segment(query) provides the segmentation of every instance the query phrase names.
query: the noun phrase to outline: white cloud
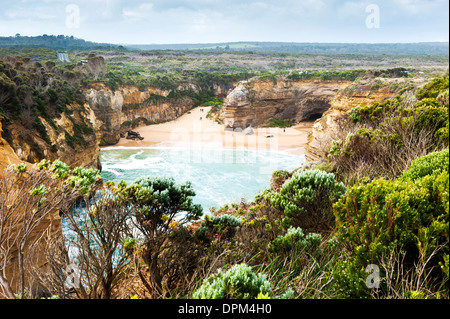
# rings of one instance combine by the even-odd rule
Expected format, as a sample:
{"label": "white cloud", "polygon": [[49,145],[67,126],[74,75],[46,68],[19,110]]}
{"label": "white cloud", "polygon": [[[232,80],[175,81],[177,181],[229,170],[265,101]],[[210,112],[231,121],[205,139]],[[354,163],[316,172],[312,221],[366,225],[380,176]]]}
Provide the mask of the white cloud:
{"label": "white cloud", "polygon": [[[97,0],[0,0],[0,30],[2,35],[13,35],[17,33],[49,34],[49,29],[55,34],[78,32],[74,36],[84,37],[88,40],[101,42],[132,43],[216,42],[233,41],[294,41],[317,42],[363,42],[376,34],[379,42],[394,42],[400,39],[415,39],[422,42],[432,38],[448,39],[448,0],[276,0]],[[382,23],[380,30],[368,30],[365,25],[367,4],[379,4]],[[65,8],[69,4],[77,4],[80,9],[80,29],[68,30],[64,24],[66,16]]]}
{"label": "white cloud", "polygon": [[394,0],[393,2],[406,13],[417,15],[415,14],[423,14],[427,12],[433,11],[440,8],[445,7],[446,3],[448,9],[448,0]]}

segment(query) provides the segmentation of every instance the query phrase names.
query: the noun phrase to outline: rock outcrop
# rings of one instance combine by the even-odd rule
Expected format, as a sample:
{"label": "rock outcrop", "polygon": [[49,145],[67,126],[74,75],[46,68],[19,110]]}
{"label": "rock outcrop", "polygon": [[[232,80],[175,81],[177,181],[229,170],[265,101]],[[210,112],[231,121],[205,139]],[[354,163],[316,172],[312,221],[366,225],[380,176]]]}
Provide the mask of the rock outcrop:
{"label": "rock outcrop", "polygon": [[319,160],[325,156],[327,151],[331,145],[333,138],[339,134],[340,128],[337,118],[352,109],[359,106],[362,107],[367,106],[375,102],[381,102],[391,97],[395,94],[391,92],[387,86],[377,90],[371,90],[371,86],[357,86],[352,93],[342,91],[337,94],[330,103],[330,108],[325,112],[321,118],[315,121],[312,131],[308,137],[308,143],[305,156],[307,161],[315,161]]}
{"label": "rock outcrop", "polygon": [[[18,284],[17,257],[19,253],[17,246],[18,244],[12,240],[20,237],[18,233],[12,232],[8,228],[8,224],[13,220],[17,220],[17,223],[20,225],[24,216],[28,216],[25,212],[23,203],[18,200],[22,194],[23,189],[17,188],[17,180],[11,176],[7,180],[5,170],[9,165],[25,164],[30,171],[32,164],[20,159],[8,143],[2,136],[2,118],[0,115],[0,175],[2,179],[2,191],[8,188],[9,194],[2,194],[4,209],[11,203],[18,205],[12,210],[14,213],[11,218],[1,221],[5,222],[4,229],[6,235],[2,239],[9,238],[2,243],[4,249],[9,249],[8,253],[0,259],[4,258],[8,258],[7,266],[5,270],[6,278],[9,282],[14,290]],[[33,255],[33,268],[41,270],[48,266],[44,251],[47,247],[46,238],[43,234],[50,233],[55,236],[62,236],[62,227],[61,220],[58,209],[56,207],[55,210],[47,214],[45,218],[36,223],[32,232],[28,235],[28,243],[34,244]],[[18,196],[12,196],[15,192]]]}
{"label": "rock outcrop", "polygon": [[2,124],[1,122],[2,118],[0,115],[0,172],[1,172],[8,166],[13,164],[17,164],[21,163],[21,161],[10,145],[9,145],[7,141],[3,139],[2,134],[3,130],[2,129]]}
{"label": "rock outcrop", "polygon": [[[127,139],[138,140],[142,140],[145,138],[141,136],[139,132],[131,131],[131,130],[127,132],[126,140]],[[122,138],[122,133],[121,136]]]}
{"label": "rock outcrop", "polygon": [[263,125],[272,119],[277,119],[287,121],[292,123],[296,123],[320,116],[329,109],[331,101],[338,92],[351,84],[351,82],[345,81],[320,81],[292,80],[282,77],[277,77],[276,80],[253,79],[240,82],[234,90],[225,99],[223,108],[220,116],[226,126],[234,128],[240,127],[243,128],[250,126],[254,127]]}
{"label": "rock outcrop", "polygon": [[100,168],[100,162],[99,157],[100,153],[99,144],[99,139],[96,133],[96,119],[92,111],[88,105],[81,106],[75,103],[71,105],[67,105],[68,113],[62,112],[58,117],[53,119],[53,126],[42,116],[38,117],[47,136],[42,136],[42,132],[37,132],[32,129],[29,129],[20,122],[13,123],[8,126],[9,142],[20,161],[25,161],[31,163],[35,163],[45,158],[52,161],[58,159],[66,163],[72,167]]}
{"label": "rock outcrop", "polygon": [[[85,102],[83,106],[76,103],[66,106],[66,110],[50,121],[39,115],[40,131],[36,131],[36,125],[31,118],[10,123],[7,128],[7,139],[13,153],[17,155],[18,160],[33,163],[38,162],[43,158],[51,160],[59,159],[72,167],[80,166],[88,168],[101,168],[100,157],[100,145],[114,145],[119,141],[121,133],[125,133],[137,123],[142,124],[158,123],[173,120],[195,107],[195,101],[186,94],[182,94],[174,97],[170,95],[171,91],[150,87],[143,91],[135,86],[119,86],[116,90],[112,90],[102,82],[93,82],[88,89],[84,90]],[[180,89],[196,92],[197,88],[192,83]],[[218,86],[213,89],[220,95],[227,91],[225,87]]]}
{"label": "rock outcrop", "polygon": [[94,112],[99,127],[98,131],[101,139],[101,145],[114,145],[119,141],[121,129],[124,123],[131,123],[137,120],[143,120],[149,123],[158,123],[173,120],[185,113],[194,106],[194,101],[187,97],[183,97],[176,99],[168,99],[170,91],[149,87],[144,91],[140,91],[136,86],[122,86],[114,91],[100,82],[93,83],[91,88],[85,91],[85,95],[88,102],[89,106]]}

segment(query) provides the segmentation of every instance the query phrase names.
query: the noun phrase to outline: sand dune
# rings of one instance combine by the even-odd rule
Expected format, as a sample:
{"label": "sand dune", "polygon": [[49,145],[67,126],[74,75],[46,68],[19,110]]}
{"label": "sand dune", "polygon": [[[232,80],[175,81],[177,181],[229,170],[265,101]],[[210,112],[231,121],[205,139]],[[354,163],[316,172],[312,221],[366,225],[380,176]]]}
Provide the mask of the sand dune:
{"label": "sand dune", "polygon": [[[165,123],[139,127],[133,130],[140,133],[144,140],[140,141],[128,140],[122,137],[116,146],[135,147],[161,146],[172,147],[195,148],[240,148],[253,149],[267,151],[285,151],[293,154],[304,155],[304,148],[307,142],[307,137],[312,128],[313,122],[305,122],[290,128],[283,129],[277,128],[260,128],[254,129],[255,134],[251,135],[246,135],[241,132],[226,131],[224,126],[206,118],[206,115],[211,107],[197,107],[184,115],[173,121]],[[273,137],[266,137],[269,135]]]}

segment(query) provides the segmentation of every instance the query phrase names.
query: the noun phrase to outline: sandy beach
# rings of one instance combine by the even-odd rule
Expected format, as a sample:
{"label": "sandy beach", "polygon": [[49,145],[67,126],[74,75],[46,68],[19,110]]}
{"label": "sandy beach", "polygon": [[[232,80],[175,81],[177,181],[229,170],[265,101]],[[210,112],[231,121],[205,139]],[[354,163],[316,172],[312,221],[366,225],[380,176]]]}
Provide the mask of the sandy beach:
{"label": "sandy beach", "polygon": [[250,135],[246,135],[241,132],[236,132],[225,130],[225,126],[206,118],[208,112],[211,107],[197,107],[173,121],[165,123],[139,127],[132,130],[140,133],[144,139],[140,141],[129,140],[125,138],[121,138],[119,143],[114,146],[133,147],[153,147],[157,146],[206,149],[213,148],[251,149],[265,151],[283,151],[298,155],[304,155],[308,134],[313,126],[313,122],[304,122],[292,127],[284,129],[280,128],[260,128],[254,129],[254,134]]}

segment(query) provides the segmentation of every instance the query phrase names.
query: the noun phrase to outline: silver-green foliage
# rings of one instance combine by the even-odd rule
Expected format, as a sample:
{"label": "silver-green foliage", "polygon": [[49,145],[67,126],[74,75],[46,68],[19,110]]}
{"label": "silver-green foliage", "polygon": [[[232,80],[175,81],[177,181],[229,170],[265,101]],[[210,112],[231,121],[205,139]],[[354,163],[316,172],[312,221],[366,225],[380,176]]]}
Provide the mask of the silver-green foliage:
{"label": "silver-green foliage", "polygon": [[253,272],[251,267],[244,263],[235,265],[224,273],[221,268],[216,273],[205,280],[200,288],[195,291],[192,296],[195,299],[256,299],[260,293],[271,296],[271,284],[264,274],[259,273],[257,274]]}
{"label": "silver-green foliage", "polygon": [[195,233],[195,238],[203,243],[207,243],[211,242],[214,238],[225,239],[231,239],[237,233],[238,229],[241,224],[241,220],[234,216],[225,214],[225,215],[216,216],[211,218],[207,215],[201,225]]}
{"label": "silver-green foliage", "polygon": [[284,211],[285,217],[282,224],[286,227],[291,225],[303,227],[309,227],[315,224],[321,226],[328,228],[332,226],[333,220],[333,216],[332,205],[340,199],[346,192],[346,187],[342,182],[338,182],[335,175],[318,169],[297,172],[287,181],[283,185],[279,193],[271,191],[266,191],[263,195],[264,199],[268,200],[274,207]]}
{"label": "silver-green foliage", "polygon": [[297,228],[291,226],[284,235],[280,235],[274,239],[271,245],[271,249],[275,252],[284,251],[289,251],[293,249],[300,250],[304,250],[310,252],[316,251],[318,249],[322,239],[321,234],[311,233],[307,235],[304,234],[301,228],[297,227]]}

